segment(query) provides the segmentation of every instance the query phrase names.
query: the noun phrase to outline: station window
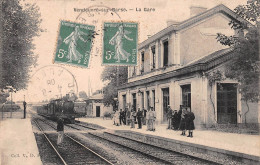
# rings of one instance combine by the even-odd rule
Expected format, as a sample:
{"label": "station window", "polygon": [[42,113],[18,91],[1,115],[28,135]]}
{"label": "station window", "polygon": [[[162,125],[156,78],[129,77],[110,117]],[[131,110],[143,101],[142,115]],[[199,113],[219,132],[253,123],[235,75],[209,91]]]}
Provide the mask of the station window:
{"label": "station window", "polygon": [[141,71],[140,69],[141,73],[141,75],[144,71],[144,52],[142,52],[141,55]]}
{"label": "station window", "polygon": [[136,93],[134,93],[132,94],[133,102],[133,107],[136,112],[136,103],[137,105],[136,98]]}
{"label": "station window", "polygon": [[185,107],[190,107],[191,109],[191,85],[189,84],[187,85],[185,85],[181,86],[182,90],[182,105]]}
{"label": "station window", "polygon": [[126,95],[122,95],[123,99],[123,107],[125,110],[126,106]]}
{"label": "station window", "polygon": [[143,110],[144,106],[144,92],[141,92],[141,96],[142,100],[141,99],[142,102],[141,107]]}
{"label": "station window", "polygon": [[149,108],[150,106],[150,95],[149,91],[146,91],[147,99],[146,98],[147,102],[146,107]]}
{"label": "station window", "polygon": [[164,55],[163,58],[164,56],[163,61],[163,66],[168,66],[168,41],[164,41],[163,44],[163,50],[164,54],[163,52]]}
{"label": "station window", "polygon": [[137,75],[136,74],[136,69],[134,65],[132,75],[133,76]]}
{"label": "station window", "polygon": [[152,90],[153,100],[153,106],[155,109],[155,90]]}
{"label": "station window", "polygon": [[151,49],[152,57],[152,64],[151,62],[152,68],[151,66],[152,70],[155,68],[155,55],[156,57],[155,51],[155,47],[154,45]]}

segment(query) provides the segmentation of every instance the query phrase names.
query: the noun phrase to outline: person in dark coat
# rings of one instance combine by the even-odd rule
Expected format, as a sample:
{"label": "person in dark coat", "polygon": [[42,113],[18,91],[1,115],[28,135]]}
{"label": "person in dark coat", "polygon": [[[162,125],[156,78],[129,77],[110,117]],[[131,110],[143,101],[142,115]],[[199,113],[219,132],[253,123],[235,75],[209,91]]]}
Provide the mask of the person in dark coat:
{"label": "person in dark coat", "polygon": [[143,112],[139,110],[141,109],[139,107],[138,110],[136,117],[137,116],[138,125],[138,129],[141,129],[142,128],[142,124]]}
{"label": "person in dark coat", "polygon": [[63,119],[61,118],[59,118],[57,122],[57,130],[58,134],[57,145],[59,145],[63,142],[64,134],[64,126]]}
{"label": "person in dark coat", "polygon": [[119,116],[120,125],[122,125],[123,119],[123,114],[122,109],[120,109]]}
{"label": "person in dark coat", "polygon": [[24,100],[23,104],[24,106],[24,120],[26,117],[26,108],[27,104]]}
{"label": "person in dark coat", "polygon": [[187,113],[185,118],[186,124],[186,129],[189,130],[189,135],[186,137],[193,137],[193,130],[195,129],[194,122],[195,116],[193,112],[191,112],[191,110],[188,106],[187,111]]}
{"label": "person in dark coat", "polygon": [[126,109],[124,109],[122,113],[122,120],[124,125],[126,125]]}
{"label": "person in dark coat", "polygon": [[186,118],[185,120],[187,112],[186,108],[182,108],[182,111],[180,124],[179,129],[182,130],[182,134],[181,135],[185,136],[186,128]]}
{"label": "person in dark coat", "polygon": [[145,109],[143,109],[143,125],[146,125],[146,118],[147,110]]}
{"label": "person in dark coat", "polygon": [[178,115],[177,110],[174,110],[172,118],[172,127],[174,130],[178,130],[179,124],[178,119]]}
{"label": "person in dark coat", "polygon": [[180,105],[180,108],[177,114],[177,122],[176,120],[177,124],[176,122],[178,129],[179,129],[181,119],[182,109],[182,105]]}

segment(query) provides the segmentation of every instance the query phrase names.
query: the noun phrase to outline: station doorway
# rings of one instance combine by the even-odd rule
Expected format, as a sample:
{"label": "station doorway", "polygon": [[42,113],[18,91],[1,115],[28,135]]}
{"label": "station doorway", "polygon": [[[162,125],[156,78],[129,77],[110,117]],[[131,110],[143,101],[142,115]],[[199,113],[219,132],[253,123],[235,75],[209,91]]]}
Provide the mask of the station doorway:
{"label": "station doorway", "polygon": [[100,117],[100,106],[96,106],[96,117]]}
{"label": "station doorway", "polygon": [[163,123],[166,123],[167,121],[167,114],[168,108],[167,110],[168,106],[169,104],[170,106],[169,99],[169,88],[164,88],[162,89],[163,97]]}
{"label": "station doorway", "polygon": [[218,124],[228,124],[228,123],[232,124],[236,124],[237,122],[237,84],[233,83],[218,83],[217,86],[217,120]]}

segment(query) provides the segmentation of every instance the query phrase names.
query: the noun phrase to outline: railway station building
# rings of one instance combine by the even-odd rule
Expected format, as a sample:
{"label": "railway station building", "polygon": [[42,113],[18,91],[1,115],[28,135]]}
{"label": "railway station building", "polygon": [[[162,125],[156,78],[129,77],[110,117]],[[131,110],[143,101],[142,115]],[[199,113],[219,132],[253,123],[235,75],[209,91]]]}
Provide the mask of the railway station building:
{"label": "railway station building", "polygon": [[140,108],[148,109],[150,106],[154,107],[157,115],[156,119],[158,124],[166,123],[167,106],[170,105],[173,110],[179,110],[180,105],[191,108],[196,117],[194,121],[197,128],[201,128],[210,127],[216,123],[221,124],[240,124],[245,122],[245,114],[246,112],[247,122],[258,127],[260,119],[259,107],[259,103],[249,103],[250,111],[247,112],[246,104],[241,100],[241,95],[238,90],[238,82],[227,78],[210,86],[206,75],[219,71],[224,73],[225,69],[225,64],[229,62],[235,54],[232,51],[232,49],[218,43],[216,37],[218,32],[228,35],[240,35],[227,24],[232,20],[241,22],[245,21],[224,5],[219,5],[209,10],[201,7],[191,7],[191,17],[183,22],[177,22],[173,20],[168,20],[166,28],[153,35],[138,45],[138,65],[133,67],[128,67],[128,82],[120,86],[118,92],[119,108],[123,108],[133,106],[135,109]]}
{"label": "railway station building", "polygon": [[94,94],[94,95],[90,97],[86,100],[85,99],[87,107],[85,108],[87,109],[86,112],[86,116],[91,117],[103,117],[105,113],[109,113],[112,114],[113,110],[113,109],[112,105],[104,105],[103,101],[104,95],[101,91],[101,93]]}

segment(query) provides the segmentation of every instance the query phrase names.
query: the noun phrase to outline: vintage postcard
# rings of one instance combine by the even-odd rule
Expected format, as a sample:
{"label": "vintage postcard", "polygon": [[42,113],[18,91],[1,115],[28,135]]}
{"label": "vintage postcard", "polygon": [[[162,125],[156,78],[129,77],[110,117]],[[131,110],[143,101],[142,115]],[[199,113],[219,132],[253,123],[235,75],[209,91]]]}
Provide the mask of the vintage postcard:
{"label": "vintage postcard", "polygon": [[121,165],[162,164],[260,164],[260,140],[259,129],[260,125],[259,90],[260,0],[252,0],[132,0],[1,0],[0,17],[0,165],[39,165],[62,164],[66,165],[107,164]]}

